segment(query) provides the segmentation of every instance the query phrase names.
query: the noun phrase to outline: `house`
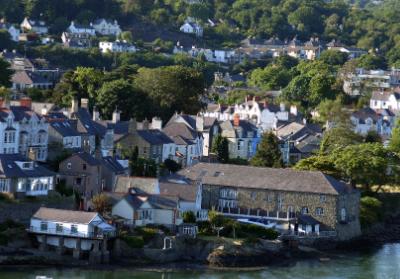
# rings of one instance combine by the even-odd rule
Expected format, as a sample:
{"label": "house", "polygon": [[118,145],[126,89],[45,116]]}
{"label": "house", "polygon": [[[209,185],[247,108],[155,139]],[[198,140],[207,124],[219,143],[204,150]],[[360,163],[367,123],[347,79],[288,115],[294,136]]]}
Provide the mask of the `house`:
{"label": "house", "polygon": [[64,46],[68,48],[72,48],[85,49],[90,48],[92,45],[91,41],[92,39],[92,35],[88,33],[77,33],[63,32],[61,38]]}
{"label": "house", "polygon": [[168,159],[172,159],[175,154],[175,145],[173,140],[165,133],[161,129],[161,127],[153,128],[150,126],[154,126],[146,118],[141,124],[142,127],[138,128],[138,123],[135,119],[131,119],[128,123],[122,136],[115,141],[116,146],[118,146],[118,151],[121,152],[124,150],[133,150],[137,148],[139,157],[153,160],[157,163],[161,163]]}
{"label": "house", "polygon": [[377,109],[381,110],[382,109],[388,109],[394,112],[396,112],[400,110],[400,94],[397,89],[393,89],[395,90],[379,91],[374,91],[370,99],[370,108],[375,110]]}
{"label": "house", "polygon": [[47,196],[50,192],[54,190],[54,181],[55,173],[19,154],[0,154],[0,193],[9,194],[17,198],[28,196]]}
{"label": "house", "polygon": [[46,161],[47,157],[48,131],[48,124],[44,118],[31,110],[31,98],[21,98],[19,102],[18,106],[10,106],[8,102],[0,99],[0,130],[2,136],[0,140],[0,154],[16,154],[18,153],[27,158],[37,161]]}
{"label": "house", "polygon": [[68,33],[77,34],[86,34],[90,36],[94,36],[96,35],[95,30],[92,26],[93,25],[89,25],[89,26],[76,23],[73,21],[72,20],[67,30]]}
{"label": "house", "polygon": [[219,127],[217,119],[214,117],[210,117],[199,115],[194,116],[194,115],[181,114],[175,113],[167,123],[166,127],[174,123],[183,123],[192,130],[194,130],[202,134],[203,141],[202,152],[202,156],[209,156],[210,151],[211,152],[213,140],[216,135],[219,134]]}
{"label": "house", "polygon": [[200,160],[203,154],[203,138],[202,133],[197,131],[190,126],[185,123],[181,122],[176,122],[174,121],[169,123],[163,128],[163,132],[174,142],[175,146],[175,150],[172,158],[183,166],[188,166]]}
{"label": "house", "polygon": [[17,91],[22,91],[26,89],[32,88],[43,89],[50,89],[53,87],[53,83],[39,74],[35,72],[23,70],[21,71],[17,71],[13,74],[11,78],[12,86],[12,90]]}
{"label": "house", "polygon": [[112,215],[121,217],[125,219],[127,224],[135,226],[143,226],[151,224],[163,225],[172,228],[182,223],[182,218],[179,212],[179,198],[174,196],[152,195],[141,193],[137,193],[133,190],[112,207]]}
{"label": "house", "polygon": [[354,127],[355,132],[364,136],[368,134],[368,132],[373,131],[377,133],[381,136],[386,139],[390,137],[392,129],[395,123],[395,115],[388,109],[384,110],[380,110],[381,113],[370,108],[364,108],[354,112],[353,112],[350,118],[352,123]]}
{"label": "house", "polygon": [[259,131],[255,124],[250,121],[246,120],[241,120],[239,115],[235,114],[233,120],[224,121],[220,123],[221,135],[227,139],[229,143],[229,158],[239,158],[248,160],[255,154],[260,137]]}
{"label": "house", "polygon": [[187,19],[184,24],[180,27],[180,31],[184,33],[193,34],[194,34],[198,37],[202,37],[203,35],[204,30],[202,26],[199,23],[192,19]]}
{"label": "house", "polygon": [[136,47],[132,44],[129,43],[125,41],[121,41],[117,40],[113,42],[105,41],[103,41],[99,42],[99,47],[102,53],[103,53],[112,52],[110,53],[117,52],[126,52],[133,53],[137,51]]}
{"label": "house", "polygon": [[284,169],[264,168],[238,165],[199,163],[177,173],[183,177],[201,185],[202,191],[202,208],[210,210],[214,208],[227,216],[235,218],[250,218],[269,223],[273,227],[279,228],[282,232],[296,235],[304,232],[297,227],[290,228],[289,223],[305,216],[315,219],[320,223],[319,230],[306,232],[315,236],[334,236],[341,240],[347,240],[361,235],[359,216],[360,194],[358,190],[346,184],[318,171],[299,171],[288,168]]}
{"label": "house", "polygon": [[33,32],[41,35],[42,34],[47,34],[48,32],[48,28],[45,22],[41,20],[31,19],[25,17],[23,21],[20,25],[21,30],[25,31],[26,32]]}
{"label": "house", "polygon": [[109,259],[109,252],[107,246],[107,240],[116,236],[116,229],[107,223],[100,214],[93,212],[88,212],[58,209],[42,207],[31,217],[29,231],[37,240],[40,244],[40,250],[45,251],[50,247],[54,247],[60,256],[72,250],[72,254],[75,259],[79,259],[83,256],[83,252],[89,253],[89,261],[92,263],[107,263]]}
{"label": "house", "polygon": [[50,116],[46,118],[49,123],[49,145],[56,145],[58,149],[61,145],[63,149],[77,150],[82,148],[82,138],[81,134],[77,131],[76,126],[76,122],[68,120],[65,118],[54,118]]}
{"label": "house", "polygon": [[118,20],[108,20],[106,19],[103,18],[95,20],[91,26],[95,29],[96,32],[102,35],[111,35],[118,36],[122,31],[117,21]]}
{"label": "house", "polygon": [[[89,100],[85,98],[81,98],[80,107],[78,104],[78,100],[73,100],[71,106],[70,119],[77,121],[77,131],[81,134],[82,138],[83,149],[91,154],[93,154],[95,150],[97,140],[100,145],[101,152],[102,156],[109,156],[113,155],[114,147],[114,132],[113,128],[106,123],[96,122],[93,117],[89,110]],[[96,109],[93,110],[96,112]]]}
{"label": "house", "polygon": [[275,133],[281,143],[281,150],[284,163],[289,165],[294,164],[301,159],[308,157],[314,153],[319,148],[322,137],[322,129],[319,125],[315,124],[302,123],[294,122],[290,122],[284,124],[276,129]]}
{"label": "house", "polygon": [[349,54],[348,55],[348,58],[351,59],[359,58],[361,56],[368,53],[368,52],[364,50],[359,48],[351,47],[346,46],[340,42],[334,39],[326,45],[327,49],[330,50],[334,50]]}
{"label": "house", "polygon": [[0,22],[0,30],[6,30],[10,35],[11,40],[18,42],[19,40],[20,30],[13,25],[8,23]]}

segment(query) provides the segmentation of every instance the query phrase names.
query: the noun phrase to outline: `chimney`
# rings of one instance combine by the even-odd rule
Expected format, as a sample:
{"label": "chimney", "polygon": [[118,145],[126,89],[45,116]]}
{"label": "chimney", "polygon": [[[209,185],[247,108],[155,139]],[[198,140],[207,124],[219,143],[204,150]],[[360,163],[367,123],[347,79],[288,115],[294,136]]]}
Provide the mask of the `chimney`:
{"label": "chimney", "polygon": [[131,119],[129,122],[128,133],[131,134],[135,133],[137,129],[137,123],[135,118]]}
{"label": "chimney", "polygon": [[43,116],[48,114],[48,109],[46,105],[45,104],[41,110],[41,115]]}
{"label": "chimney", "polygon": [[32,147],[30,147],[28,151],[27,157],[29,157],[27,158],[33,161],[36,161],[36,153]]}
{"label": "chimney", "polygon": [[81,106],[79,107],[87,109],[89,108],[88,103],[89,105],[89,99],[85,98],[81,98]]}
{"label": "chimney", "polygon": [[99,111],[98,111],[96,106],[94,106],[93,109],[93,113],[92,115],[93,121],[97,121],[100,120]]}
{"label": "chimney", "polygon": [[71,103],[71,113],[76,113],[78,110],[78,100],[74,98]]}
{"label": "chimney", "polygon": [[281,102],[280,105],[280,111],[283,112],[286,110],[285,103]]}
{"label": "chimney", "polygon": [[32,102],[31,98],[27,97],[24,97],[20,99],[19,104],[20,102],[20,107],[24,107],[30,109],[31,109],[32,103]]}
{"label": "chimney", "polygon": [[204,117],[198,114],[197,116],[196,114],[196,130],[201,132],[202,131],[204,130]]}
{"label": "chimney", "polygon": [[234,126],[238,126],[236,127],[240,126],[240,118],[239,114],[235,114],[234,117],[233,122]]}
{"label": "chimney", "polygon": [[157,117],[153,117],[152,120],[152,124],[151,122],[152,129],[155,129],[162,130],[162,121],[161,119]]}
{"label": "chimney", "polygon": [[291,106],[290,107],[290,114],[294,115],[295,116],[299,115],[298,114],[297,106],[293,105]]}
{"label": "chimney", "polygon": [[112,114],[112,123],[116,123],[120,121],[120,112],[117,108],[117,106]]}
{"label": "chimney", "polygon": [[149,120],[148,122],[147,118],[145,118],[142,123],[142,129],[144,130],[148,130],[149,128]]}

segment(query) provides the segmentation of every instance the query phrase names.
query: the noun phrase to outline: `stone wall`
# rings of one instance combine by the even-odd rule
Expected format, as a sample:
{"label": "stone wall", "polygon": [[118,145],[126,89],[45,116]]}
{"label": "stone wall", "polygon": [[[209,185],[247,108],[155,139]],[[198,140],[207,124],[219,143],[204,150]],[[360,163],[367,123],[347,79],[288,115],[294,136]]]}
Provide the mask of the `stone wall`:
{"label": "stone wall", "polygon": [[[347,240],[361,235],[361,229],[359,219],[359,213],[360,193],[356,192],[348,195],[343,195],[339,196],[337,203],[337,208],[338,222],[336,226],[336,230],[338,234],[338,238],[341,240]],[[342,207],[346,209],[346,219],[344,222],[340,222],[341,215],[340,217]]]}

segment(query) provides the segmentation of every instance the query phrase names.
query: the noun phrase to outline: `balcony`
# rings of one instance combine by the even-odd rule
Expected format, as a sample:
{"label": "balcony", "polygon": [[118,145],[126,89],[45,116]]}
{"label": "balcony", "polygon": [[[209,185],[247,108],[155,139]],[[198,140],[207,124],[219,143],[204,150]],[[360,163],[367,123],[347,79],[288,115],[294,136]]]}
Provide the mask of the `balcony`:
{"label": "balcony", "polygon": [[41,228],[31,226],[28,230],[29,233],[42,234],[56,236],[70,237],[75,238],[96,239],[102,239],[106,238],[115,237],[116,236],[116,232],[104,232],[90,233],[74,232],[69,229],[64,228],[61,232],[61,230],[47,228],[46,230],[42,230]]}

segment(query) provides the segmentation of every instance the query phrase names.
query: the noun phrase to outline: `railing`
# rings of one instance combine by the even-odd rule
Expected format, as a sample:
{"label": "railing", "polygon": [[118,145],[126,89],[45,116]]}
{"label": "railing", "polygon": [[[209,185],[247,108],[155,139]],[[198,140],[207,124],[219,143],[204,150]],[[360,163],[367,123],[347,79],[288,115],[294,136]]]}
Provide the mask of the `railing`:
{"label": "railing", "polygon": [[311,232],[307,232],[309,233],[303,232],[287,231],[282,233],[281,237],[284,238],[318,238],[331,237],[335,237],[337,236],[337,232],[335,231],[329,231]]}
{"label": "railing", "polygon": [[28,230],[29,232],[36,233],[54,235],[56,235],[68,237],[83,238],[94,239],[103,239],[107,237],[113,237],[115,236],[115,232],[103,233],[105,232],[94,233],[90,233],[74,232],[69,229],[67,229],[63,228],[63,230],[51,229],[50,228],[44,229],[36,227],[31,226]]}

